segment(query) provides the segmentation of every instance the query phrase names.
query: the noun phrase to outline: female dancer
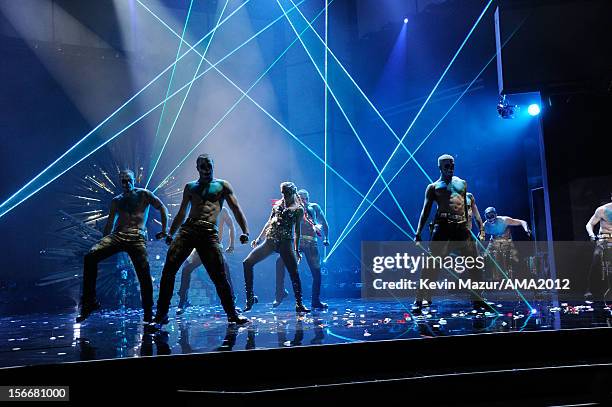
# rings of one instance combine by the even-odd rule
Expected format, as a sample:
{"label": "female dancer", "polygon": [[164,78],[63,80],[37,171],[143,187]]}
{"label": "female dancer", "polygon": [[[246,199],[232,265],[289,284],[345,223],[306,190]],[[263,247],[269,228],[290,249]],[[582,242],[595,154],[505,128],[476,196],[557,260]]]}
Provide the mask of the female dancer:
{"label": "female dancer", "polygon": [[[273,205],[270,217],[259,235],[251,244],[253,249],[243,262],[246,296],[246,305],[243,311],[249,311],[258,300],[253,291],[253,269],[255,265],[268,257],[275,252],[279,253],[285,264],[291,279],[296,303],[296,312],[301,313],[311,312],[302,304],[302,297],[301,284],[298,272],[298,263],[301,258],[299,251],[299,246],[301,222],[304,215],[304,209],[297,192],[297,188],[293,182],[283,182],[280,186],[283,197]],[[260,245],[263,233],[265,233],[265,241]]]}

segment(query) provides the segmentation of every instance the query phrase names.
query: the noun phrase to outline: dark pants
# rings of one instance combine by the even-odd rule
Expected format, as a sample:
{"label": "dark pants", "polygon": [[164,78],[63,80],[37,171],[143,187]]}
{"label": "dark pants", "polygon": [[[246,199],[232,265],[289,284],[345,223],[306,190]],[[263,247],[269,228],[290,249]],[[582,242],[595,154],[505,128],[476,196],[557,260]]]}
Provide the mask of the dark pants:
{"label": "dark pants", "polygon": [[[186,263],[183,267],[181,273],[181,280],[180,287],[178,293],[180,299],[178,304],[183,305],[188,301],[188,293],[190,286],[192,273],[200,266],[203,264],[197,253],[194,256],[190,255]],[[231,278],[230,274],[229,265],[226,259],[224,257],[224,271],[228,282],[230,286],[231,294],[234,301],[235,301],[235,295]]]}
{"label": "dark pants", "polygon": [[[592,260],[587,277],[587,292],[592,292],[593,286],[604,283],[607,279],[609,285],[610,280],[602,266],[604,261],[606,260],[610,261],[610,254],[612,250],[612,241],[600,240],[595,243],[595,247],[593,253]],[[607,259],[604,258],[604,253],[609,258]],[[593,283],[601,281],[602,283]]]}
{"label": "dark pants", "polygon": [[284,240],[278,241],[266,239],[264,243],[253,249],[243,262],[246,294],[248,299],[253,296],[253,274],[254,266],[276,252],[280,254],[280,256],[287,267],[292,282],[293,290],[295,295],[296,303],[301,304],[302,300],[301,283],[298,272],[297,263],[297,258],[294,249],[294,240]]}
{"label": "dark pants", "polygon": [[[300,249],[307,262],[311,272],[313,280],[312,287],[312,304],[316,304],[320,303],[321,279],[321,273],[320,256],[316,242],[301,240],[300,243]],[[277,300],[281,300],[284,294],[285,268],[285,263],[280,255],[276,262],[276,286],[275,295]]]}
{"label": "dark pants", "polygon": [[230,288],[224,269],[224,261],[219,242],[216,228],[206,226],[188,219],[182,226],[169,248],[162,273],[159,296],[157,304],[157,316],[167,315],[174,289],[176,275],[180,267],[192,251],[195,248],[215,287],[223,308],[228,316],[236,316],[236,311]]}
{"label": "dark pants", "polygon": [[98,263],[111,256],[120,252],[127,252],[133,264],[140,286],[142,306],[144,311],[150,313],[153,305],[153,291],[152,282],[146,247],[146,241],[142,235],[134,234],[125,234],[120,232],[116,232],[104,237],[90,249],[84,258],[83,291],[82,304],[90,304],[94,302],[96,298],[96,284],[98,269]]}
{"label": "dark pants", "polygon": [[[474,240],[470,232],[467,228],[465,222],[459,223],[445,222],[441,221],[434,224],[430,245],[431,255],[443,258],[453,252],[461,256],[468,256],[477,257],[477,252]],[[421,279],[428,279],[432,282],[437,281],[440,271],[440,267],[432,267],[428,268],[422,268]],[[427,290],[418,288],[416,295],[416,301],[426,300],[431,302],[432,294],[432,290]],[[478,272],[472,269],[468,277],[474,279],[479,280]],[[480,296],[476,293],[470,291],[470,296],[473,301],[481,300]],[[462,277],[460,273],[454,273]]]}

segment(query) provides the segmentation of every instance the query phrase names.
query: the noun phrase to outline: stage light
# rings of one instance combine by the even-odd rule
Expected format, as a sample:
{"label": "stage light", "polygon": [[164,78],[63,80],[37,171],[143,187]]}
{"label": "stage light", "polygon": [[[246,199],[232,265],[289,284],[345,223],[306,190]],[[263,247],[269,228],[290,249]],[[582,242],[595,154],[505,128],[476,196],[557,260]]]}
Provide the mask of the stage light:
{"label": "stage light", "polygon": [[497,111],[499,115],[503,119],[513,119],[516,111],[520,108],[516,105],[511,105],[506,98],[506,95],[500,95],[499,101],[497,105]]}
{"label": "stage light", "polygon": [[409,20],[406,16],[403,20],[403,23],[406,24],[410,21]]}
{"label": "stage light", "polygon": [[537,104],[530,104],[528,107],[528,112],[530,116],[537,116],[540,112],[541,110],[539,105]]}
{"label": "stage light", "polygon": [[537,309],[531,309],[531,314],[533,315],[537,314]]}

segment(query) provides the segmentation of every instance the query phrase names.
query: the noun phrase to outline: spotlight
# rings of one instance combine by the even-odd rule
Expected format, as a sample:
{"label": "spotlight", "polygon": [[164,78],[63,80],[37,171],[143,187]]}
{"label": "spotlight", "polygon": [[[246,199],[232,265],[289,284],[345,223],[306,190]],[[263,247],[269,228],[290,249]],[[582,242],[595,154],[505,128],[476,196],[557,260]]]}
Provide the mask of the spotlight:
{"label": "spotlight", "polygon": [[541,110],[539,105],[537,104],[530,104],[528,107],[528,111],[529,115],[533,116],[537,116],[540,112]]}
{"label": "spotlight", "polygon": [[403,23],[406,24],[409,22],[408,16],[407,18],[406,16],[403,20]]}
{"label": "spotlight", "polygon": [[506,95],[501,95],[497,107],[497,111],[499,115],[502,119],[513,119],[516,111],[520,108],[516,105],[509,104],[506,98]]}

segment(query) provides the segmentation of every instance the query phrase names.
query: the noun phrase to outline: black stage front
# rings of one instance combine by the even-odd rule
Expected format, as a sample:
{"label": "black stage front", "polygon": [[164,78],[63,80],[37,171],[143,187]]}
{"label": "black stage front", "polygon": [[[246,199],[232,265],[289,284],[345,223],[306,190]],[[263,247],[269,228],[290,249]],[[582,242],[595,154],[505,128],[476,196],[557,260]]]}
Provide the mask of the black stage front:
{"label": "black stage front", "polygon": [[120,398],[176,397],[188,400],[245,400],[249,397],[267,398],[307,397],[325,399],[351,395],[366,399],[385,399],[410,400],[427,396],[430,405],[495,405],[496,400],[511,404],[523,400],[540,401],[545,405],[553,405],[557,401],[582,403],[600,401],[610,396],[612,381],[610,342],[610,312],[600,304],[561,304],[557,307],[536,302],[537,313],[530,314],[523,304],[512,301],[489,304],[498,311],[485,314],[470,313],[466,303],[446,300],[433,305],[430,311],[421,315],[411,314],[409,305],[398,302],[350,300],[332,302],[329,310],[297,318],[288,301],[278,309],[263,304],[247,314],[253,320],[248,326],[237,328],[226,324],[222,313],[215,307],[193,307],[189,312],[173,321],[161,332],[144,332],[139,313],[134,311],[110,311],[93,316],[82,325],[73,324],[74,312],[55,315],[33,315],[2,319],[2,360],[5,365],[18,366],[0,369],[0,381],[4,384],[70,384],[71,401],[92,398]]}

